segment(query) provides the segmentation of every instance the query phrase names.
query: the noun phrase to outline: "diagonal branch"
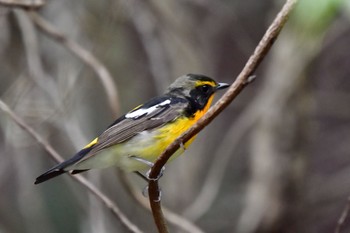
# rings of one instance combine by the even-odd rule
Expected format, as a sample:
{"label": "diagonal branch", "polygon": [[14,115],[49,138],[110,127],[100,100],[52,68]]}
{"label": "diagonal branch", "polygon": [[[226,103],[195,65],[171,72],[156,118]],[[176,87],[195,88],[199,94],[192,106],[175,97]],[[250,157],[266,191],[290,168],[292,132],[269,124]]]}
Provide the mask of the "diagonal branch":
{"label": "diagonal branch", "polygon": [[266,32],[241,72],[229,89],[218,101],[200,120],[165,149],[153,166],[149,175],[150,179],[149,184],[149,199],[153,214],[153,216],[159,232],[169,232],[166,225],[162,211],[158,195],[159,187],[157,180],[153,180],[159,176],[162,168],[171,156],[174,153],[179,149],[180,145],[186,142],[199,132],[206,126],[231,103],[249,82],[250,78],[270,49],[283,27],[287,20],[289,15],[297,2],[297,0],[287,0],[283,7],[278,14]]}
{"label": "diagonal branch", "polygon": [[28,11],[29,16],[37,27],[44,33],[59,43],[63,45],[92,69],[96,74],[99,78],[103,86],[106,91],[107,96],[110,107],[114,116],[117,116],[119,111],[119,99],[118,94],[114,80],[112,76],[105,66],[94,56],[88,51],[74,41],[70,39],[63,34],[51,24],[34,11]]}
{"label": "diagonal branch", "polygon": [[[130,232],[137,233],[142,233],[142,231],[127,218],[121,211],[117,205],[96,187],[84,177],[80,175],[75,175],[71,177],[82,185],[106,206],[121,222]],[[30,134],[48,153],[56,162],[63,162],[63,159],[53,147],[49,144],[32,128],[28,125],[18,116],[0,99],[0,109],[9,115],[12,120],[19,126],[24,130]]]}
{"label": "diagonal branch", "polygon": [[0,6],[10,7],[14,7],[26,9],[36,9],[42,7],[46,2],[47,1],[41,0],[26,0],[28,1],[22,0],[0,0]]}
{"label": "diagonal branch", "polygon": [[337,221],[337,224],[334,232],[336,233],[340,233],[341,231],[341,229],[345,223],[346,220],[348,216],[350,208],[350,197],[348,197],[347,203],[342,213],[341,214],[341,215]]}

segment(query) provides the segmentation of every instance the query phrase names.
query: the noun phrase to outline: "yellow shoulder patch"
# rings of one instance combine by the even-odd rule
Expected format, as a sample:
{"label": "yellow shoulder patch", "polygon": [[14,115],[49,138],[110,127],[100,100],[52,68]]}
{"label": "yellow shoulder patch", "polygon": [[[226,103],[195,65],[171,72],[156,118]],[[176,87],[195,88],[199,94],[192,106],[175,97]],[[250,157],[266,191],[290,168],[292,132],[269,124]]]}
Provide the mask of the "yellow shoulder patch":
{"label": "yellow shoulder patch", "polygon": [[83,149],[89,148],[95,145],[96,143],[97,145],[98,139],[99,138],[95,138],[95,139],[85,146]]}
{"label": "yellow shoulder patch", "polygon": [[139,108],[144,104],[141,104],[131,110],[130,112],[131,112],[138,109]]}

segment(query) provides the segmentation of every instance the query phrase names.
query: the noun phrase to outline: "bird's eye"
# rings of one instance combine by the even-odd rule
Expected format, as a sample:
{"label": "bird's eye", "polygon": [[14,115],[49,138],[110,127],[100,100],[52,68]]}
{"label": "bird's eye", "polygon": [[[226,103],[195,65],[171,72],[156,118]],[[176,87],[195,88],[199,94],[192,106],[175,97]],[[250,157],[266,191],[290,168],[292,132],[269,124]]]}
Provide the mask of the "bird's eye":
{"label": "bird's eye", "polygon": [[208,85],[205,85],[201,86],[201,91],[204,93],[208,93],[210,90],[210,86]]}

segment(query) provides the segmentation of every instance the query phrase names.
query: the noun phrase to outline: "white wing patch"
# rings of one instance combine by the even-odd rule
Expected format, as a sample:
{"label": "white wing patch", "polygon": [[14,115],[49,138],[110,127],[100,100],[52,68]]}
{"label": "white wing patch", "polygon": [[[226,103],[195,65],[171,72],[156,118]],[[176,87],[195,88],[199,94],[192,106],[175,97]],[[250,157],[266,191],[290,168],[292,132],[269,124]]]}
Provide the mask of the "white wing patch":
{"label": "white wing patch", "polygon": [[139,117],[147,115],[158,109],[156,108],[162,107],[171,103],[172,102],[168,99],[158,104],[148,108],[141,108],[134,111],[130,112],[125,115],[125,118],[131,119],[129,118],[135,119],[139,118]]}

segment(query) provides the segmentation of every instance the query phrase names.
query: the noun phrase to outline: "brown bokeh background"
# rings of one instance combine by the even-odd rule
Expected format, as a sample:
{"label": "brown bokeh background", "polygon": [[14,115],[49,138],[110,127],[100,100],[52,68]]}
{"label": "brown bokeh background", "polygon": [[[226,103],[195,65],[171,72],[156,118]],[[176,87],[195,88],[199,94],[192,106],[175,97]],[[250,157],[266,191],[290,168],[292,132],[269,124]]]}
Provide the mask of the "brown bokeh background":
{"label": "brown bokeh background", "polygon": [[[202,131],[193,145],[183,156],[167,165],[165,173],[161,180],[163,205],[194,223],[205,232],[285,232],[314,233],[333,232],[350,194],[350,6],[347,0],[301,0],[274,46],[256,73],[257,78],[215,121]],[[33,15],[25,10],[0,6],[0,98],[20,117],[50,143],[63,157],[68,158],[102,131],[118,116],[163,91],[176,77],[188,73],[201,73],[212,77],[218,81],[232,83],[284,2],[275,0],[256,1],[164,0],[80,1],[50,0]],[[35,177],[55,164],[46,151],[0,109],[0,232],[65,232],[128,232],[107,208],[67,175],[37,186],[33,184]],[[156,232],[151,214],[137,203],[123,185],[115,168],[98,171],[90,171],[84,175],[117,204],[133,223],[146,232]],[[112,77],[112,83],[106,83],[106,73],[99,73],[77,55],[71,44],[80,46],[99,61],[97,68],[105,67]],[[54,37],[38,27],[39,19],[46,19],[61,35]],[[141,193],[145,183],[133,174],[127,174],[128,181]],[[342,232],[350,231],[350,217],[341,228]],[[184,232],[171,224],[171,232]]]}

